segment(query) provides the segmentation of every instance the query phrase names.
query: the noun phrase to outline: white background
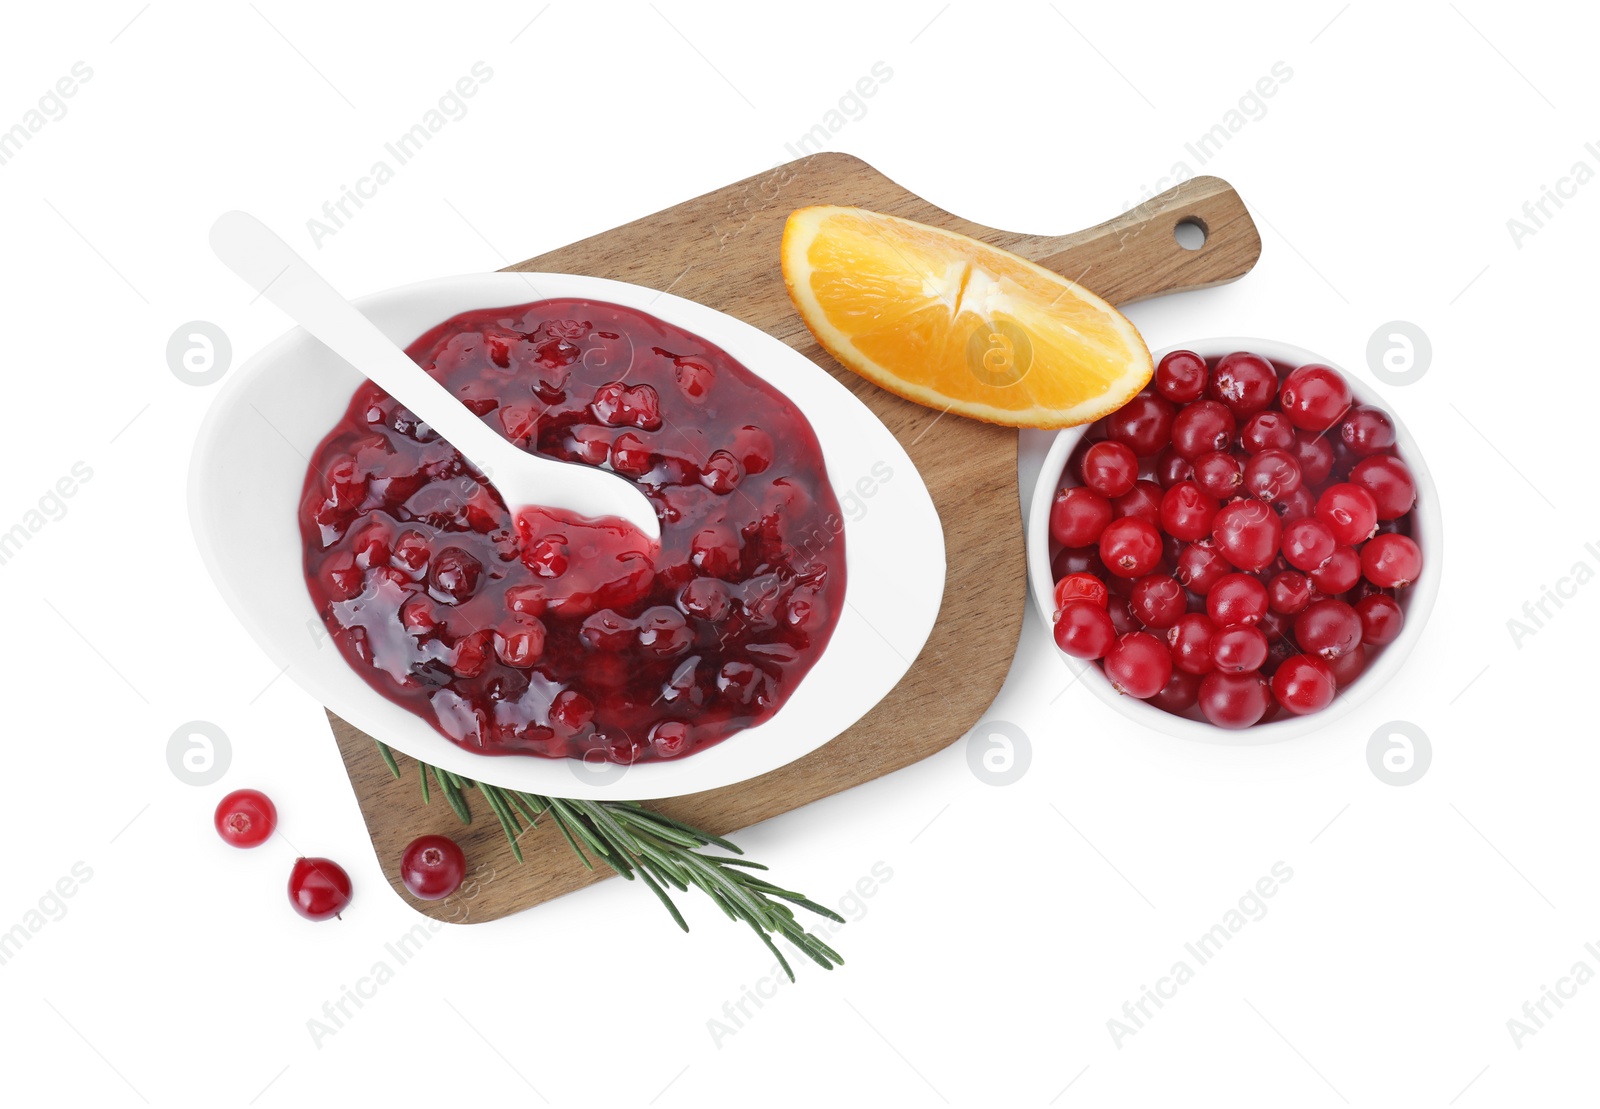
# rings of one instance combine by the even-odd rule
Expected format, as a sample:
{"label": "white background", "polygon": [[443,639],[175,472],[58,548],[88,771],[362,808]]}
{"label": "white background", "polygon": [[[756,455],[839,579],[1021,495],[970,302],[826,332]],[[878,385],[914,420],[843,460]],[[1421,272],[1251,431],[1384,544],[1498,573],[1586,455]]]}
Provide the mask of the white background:
{"label": "white background", "polygon": [[[1515,1105],[1593,1100],[1600,985],[1587,984],[1519,1047],[1506,1024],[1600,941],[1593,707],[1597,586],[1588,584],[1519,646],[1506,623],[1581,561],[1600,568],[1594,499],[1594,263],[1600,184],[1586,183],[1519,245],[1506,224],[1581,161],[1600,169],[1590,26],[1569,6],[1454,4],[1172,5],[661,5],[173,3],[9,6],[0,79],[0,128],[18,121],[79,60],[94,76],[0,172],[7,359],[4,531],[80,460],[93,479],[7,564],[5,859],[0,931],[22,920],[79,860],[94,875],[0,972],[0,1079],[12,1104],[73,1094],[96,1104],[290,1105],[447,1099],[452,1104],[964,1104]],[[1055,233],[1100,221],[1136,203],[1215,124],[1280,60],[1294,74],[1209,164],[1249,201],[1265,240],[1259,268],[1236,285],[1132,308],[1152,348],[1216,333],[1276,336],[1345,363],[1401,413],[1426,452],[1444,499],[1449,561],[1433,621],[1399,680],[1322,734],[1271,750],[1195,747],[1136,729],[1068,678],[1031,614],[1010,682],[990,714],[1025,731],[1032,763],[1015,785],[991,786],[969,771],[965,741],[911,769],[739,834],[784,882],[836,905],[880,861],[892,871],[835,939],[849,965],[828,975],[809,965],[720,1040],[709,1029],[771,966],[755,940],[691,897],[683,937],[643,890],[615,881],[495,924],[444,930],[320,1047],[306,1026],[418,919],[383,883],[319,707],[272,671],[204,579],[183,518],[183,479],[192,433],[213,392],[177,381],[163,355],[174,328],[196,318],[222,326],[242,359],[286,327],[209,256],[204,231],[221,210],[243,206],[282,231],[348,293],[507,264],[769,168],[879,60],[894,74],[832,140],[946,209],[996,227]],[[295,846],[344,861],[358,892],[342,923],[305,924],[284,903],[289,843],[236,853],[210,831],[220,793],[245,784],[269,790]],[[318,251],[304,226],[480,59],[494,75],[453,123]],[[1107,1025],[1280,860],[1294,878],[1135,1035],[1115,1044]],[[1416,385],[1384,386],[1365,368],[1368,336],[1398,318],[1431,336],[1434,363]],[[227,732],[234,760],[221,784],[194,788],[167,769],[168,735],[196,718]],[[1389,720],[1412,721],[1432,739],[1433,763],[1414,786],[1387,785],[1367,767],[1368,736]]]}

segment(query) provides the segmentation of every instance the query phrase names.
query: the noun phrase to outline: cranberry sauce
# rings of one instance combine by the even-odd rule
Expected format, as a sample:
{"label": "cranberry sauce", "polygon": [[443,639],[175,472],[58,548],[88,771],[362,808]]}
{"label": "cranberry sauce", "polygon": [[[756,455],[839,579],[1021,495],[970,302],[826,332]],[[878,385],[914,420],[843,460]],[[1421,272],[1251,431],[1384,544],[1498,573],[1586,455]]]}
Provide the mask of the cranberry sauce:
{"label": "cranberry sauce", "polygon": [[376,690],[433,723],[456,744],[480,753],[599,758],[625,763],[686,755],[772,716],[815,663],[834,629],[846,587],[842,520],[814,431],[795,405],[712,344],[643,312],[607,303],[567,299],[462,313],[413,342],[407,353],[501,434],[525,449],[562,460],[609,468],[642,488],[662,521],[660,550],[619,520],[586,521],[533,506],[514,513],[449,444],[376,386],[363,386],[310,462],[300,511],[308,588],[340,652]]}

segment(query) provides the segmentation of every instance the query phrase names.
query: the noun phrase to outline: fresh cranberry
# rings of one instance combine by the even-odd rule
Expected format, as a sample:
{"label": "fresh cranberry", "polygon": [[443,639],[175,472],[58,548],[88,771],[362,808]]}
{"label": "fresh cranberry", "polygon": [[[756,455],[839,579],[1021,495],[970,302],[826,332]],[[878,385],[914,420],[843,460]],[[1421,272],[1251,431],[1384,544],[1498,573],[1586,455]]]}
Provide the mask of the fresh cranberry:
{"label": "fresh cranberry", "polygon": [[1370,657],[1365,646],[1359,645],[1335,658],[1328,660],[1339,689],[1347,688],[1363,671]]}
{"label": "fresh cranberry", "polygon": [[222,798],[214,813],[214,827],[225,842],[235,847],[252,848],[266,842],[275,830],[277,817],[275,805],[266,794],[254,789],[242,789],[231,792]]}
{"label": "fresh cranberry", "polygon": [[1301,469],[1303,485],[1313,487],[1321,486],[1330,476],[1334,462],[1334,448],[1320,433],[1301,431],[1296,434],[1294,443],[1290,449]]}
{"label": "fresh cranberry", "polygon": [[1208,593],[1220,579],[1233,572],[1233,567],[1217,549],[1209,538],[1186,545],[1178,556],[1174,577],[1191,592],[1203,595]]}
{"label": "fresh cranberry", "polygon": [[1308,572],[1311,582],[1319,592],[1328,595],[1335,595],[1343,593],[1354,587],[1361,579],[1361,556],[1353,546],[1339,546],[1320,564]]}
{"label": "fresh cranberry", "polygon": [[1334,551],[1338,544],[1332,532],[1324,522],[1315,518],[1302,518],[1288,524],[1284,530],[1281,548],[1283,556],[1290,566],[1303,571],[1310,571],[1321,565]]}
{"label": "fresh cranberry", "polygon": [[1241,500],[1224,505],[1214,518],[1212,536],[1218,550],[1231,564],[1241,570],[1252,572],[1263,569],[1277,556],[1282,538],[1282,527],[1279,517],[1267,506],[1257,501]]}
{"label": "fresh cranberry", "polygon": [[1129,598],[1134,614],[1146,628],[1167,630],[1185,613],[1187,600],[1184,588],[1171,576],[1155,574],[1137,579]]}
{"label": "fresh cranberry", "polygon": [[1376,504],[1371,494],[1359,486],[1347,482],[1331,485],[1319,495],[1315,513],[1329,528],[1339,543],[1350,545],[1362,543],[1374,534],[1378,520]]}
{"label": "fresh cranberry", "polygon": [[1343,601],[1332,599],[1324,599],[1311,604],[1295,618],[1294,637],[1305,652],[1327,660],[1332,660],[1359,646],[1362,638],[1362,624],[1354,609]]}
{"label": "fresh cranberry", "polygon": [[1181,715],[1194,707],[1198,700],[1201,676],[1174,669],[1171,678],[1161,690],[1149,699],[1149,703],[1169,713]]}
{"label": "fresh cranberry", "polygon": [[1181,482],[1192,479],[1194,471],[1192,463],[1168,446],[1158,457],[1154,471],[1157,483],[1165,490]]}
{"label": "fresh cranberry", "polygon": [[1222,357],[1211,374],[1206,395],[1226,404],[1235,416],[1243,417],[1267,408],[1272,402],[1279,386],[1278,376],[1270,362],[1258,355],[1246,352],[1235,352]]}
{"label": "fresh cranberry", "polygon": [[1063,652],[1075,658],[1090,660],[1102,658],[1113,644],[1117,634],[1107,608],[1087,600],[1073,600],[1064,605],[1055,622],[1054,635],[1057,644]]}
{"label": "fresh cranberry", "polygon": [[1114,687],[1120,692],[1139,699],[1146,699],[1161,691],[1170,679],[1173,668],[1171,654],[1163,642],[1147,632],[1131,632],[1120,637],[1105,655],[1104,668]]}
{"label": "fresh cranberry", "polygon": [[1353,402],[1352,394],[1347,383],[1339,372],[1328,366],[1314,363],[1296,368],[1285,376],[1279,394],[1280,406],[1288,418],[1297,428],[1318,432],[1329,429],[1348,412]]}
{"label": "fresh cranberry", "polygon": [[1086,572],[1075,572],[1062,577],[1056,584],[1054,596],[1057,611],[1076,600],[1088,601],[1106,609],[1108,602],[1108,595],[1105,583],[1097,575]]}
{"label": "fresh cranberry", "polygon": [[[1142,626],[1133,613],[1129,602],[1126,596],[1111,596],[1108,602],[1108,615],[1118,636],[1142,630]],[[1112,579],[1118,581],[1126,583],[1126,579]]]}
{"label": "fresh cranberry", "polygon": [[1157,392],[1166,399],[1176,404],[1186,404],[1200,399],[1204,392],[1208,377],[1208,368],[1204,359],[1194,352],[1182,350],[1172,352],[1165,356],[1156,367],[1154,381]]}
{"label": "fresh cranberry", "polygon": [[1077,548],[1063,547],[1053,556],[1051,564],[1052,575],[1058,579],[1074,573],[1089,573],[1101,577],[1105,573],[1103,565],[1100,561],[1097,545]]}
{"label": "fresh cranberry", "polygon": [[1281,450],[1292,451],[1296,443],[1296,435],[1293,426],[1281,412],[1273,410],[1255,412],[1240,431],[1240,446],[1247,454],[1255,454],[1267,450]]}
{"label": "fresh cranberry", "polygon": [[1086,547],[1099,541],[1102,533],[1113,517],[1112,507],[1108,499],[1088,487],[1076,486],[1058,491],[1052,503],[1050,529],[1052,537],[1064,547]]}
{"label": "fresh cranberry", "polygon": [[1287,497],[1273,505],[1284,525],[1313,516],[1315,509],[1315,497],[1303,482],[1300,487]]}
{"label": "fresh cranberry", "polygon": [[1373,500],[1379,520],[1391,520],[1401,517],[1413,507],[1417,493],[1415,480],[1406,464],[1396,457],[1385,455],[1363,458],[1353,466],[1349,474],[1349,482],[1367,491]]}
{"label": "fresh cranberry", "polygon": [[466,863],[462,850],[454,840],[442,835],[424,835],[415,839],[406,847],[401,860],[401,879],[408,891],[421,900],[439,900],[449,896],[459,889],[465,877]]}
{"label": "fresh cranberry", "polygon": [[1233,625],[1219,629],[1212,637],[1211,646],[1213,663],[1217,670],[1230,673],[1243,673],[1257,670],[1266,662],[1268,654],[1268,639],[1258,628],[1245,625]]}
{"label": "fresh cranberry", "polygon": [[329,859],[317,857],[301,857],[294,862],[288,885],[288,893],[291,904],[297,913],[308,920],[321,921],[339,916],[352,900],[352,885],[348,874],[341,866]]}
{"label": "fresh cranberry", "polygon": [[1244,466],[1239,459],[1224,451],[1210,451],[1193,460],[1194,481],[1203,491],[1219,501],[1225,501],[1239,494],[1243,485]]}
{"label": "fresh cranberry", "polygon": [[1193,461],[1206,453],[1226,450],[1237,427],[1233,412],[1226,405],[1214,400],[1200,400],[1189,405],[1178,412],[1171,422],[1171,445],[1178,454]]}
{"label": "fresh cranberry", "polygon": [[1206,615],[1198,613],[1183,615],[1168,631],[1167,638],[1175,669],[1198,676],[1208,673],[1214,668],[1210,646],[1216,627]]}
{"label": "fresh cranberry", "polygon": [[1268,612],[1268,589],[1256,578],[1246,573],[1232,572],[1220,578],[1206,593],[1206,612],[1218,628],[1233,625],[1254,625]]}
{"label": "fresh cranberry", "polygon": [[1297,462],[1289,452],[1277,449],[1267,449],[1251,456],[1245,464],[1243,487],[1244,492],[1266,502],[1282,501],[1296,492],[1301,486],[1302,476]]}
{"label": "fresh cranberry", "polygon": [[1198,701],[1202,714],[1215,726],[1232,729],[1248,728],[1258,722],[1266,712],[1270,699],[1266,683],[1258,672],[1232,673],[1213,671],[1202,679]]}
{"label": "fresh cranberry", "polygon": [[1336,693],[1337,685],[1331,665],[1320,658],[1300,654],[1287,659],[1275,671],[1272,681],[1272,691],[1278,703],[1293,714],[1303,715],[1319,711],[1330,705]]}
{"label": "fresh cranberry", "polygon": [[1138,459],[1130,447],[1119,441],[1107,440],[1095,444],[1087,451],[1082,464],[1083,483],[1107,498],[1118,497],[1132,489],[1138,477],[1139,466]]}
{"label": "fresh cranberry", "polygon": [[1173,431],[1174,405],[1148,389],[1141,392],[1104,420],[1108,438],[1125,444],[1141,457],[1155,455],[1168,444]]}
{"label": "fresh cranberry", "polygon": [[1160,519],[1159,513],[1163,492],[1159,485],[1152,481],[1141,479],[1126,493],[1112,500],[1113,516],[1119,518],[1133,516],[1145,520],[1154,526],[1159,527]]}
{"label": "fresh cranberry", "polygon": [[1407,536],[1398,534],[1385,534],[1374,537],[1361,549],[1361,569],[1367,580],[1382,588],[1397,588],[1414,582],[1422,569],[1422,554],[1416,542]]}
{"label": "fresh cranberry", "polygon": [[1386,594],[1376,593],[1364,597],[1355,603],[1354,608],[1361,622],[1363,643],[1372,646],[1384,646],[1397,638],[1404,624],[1404,611],[1396,599]]}
{"label": "fresh cranberry", "polygon": [[1373,406],[1358,406],[1341,421],[1339,428],[1339,438],[1343,445],[1355,455],[1364,457],[1381,453],[1394,447],[1397,436],[1393,422],[1385,412]]}
{"label": "fresh cranberry", "polygon": [[1192,481],[1183,481],[1166,490],[1162,498],[1159,512],[1160,524],[1167,534],[1184,541],[1193,542],[1210,534],[1214,518],[1220,506],[1218,500],[1204,491]]}
{"label": "fresh cranberry", "polygon": [[1283,615],[1296,615],[1310,603],[1313,591],[1311,580],[1303,573],[1295,571],[1284,571],[1274,575],[1267,584],[1269,608],[1273,612]]}
{"label": "fresh cranberry", "polygon": [[1114,520],[1106,526],[1100,537],[1100,553],[1102,561],[1112,574],[1129,579],[1141,577],[1152,572],[1162,557],[1162,540],[1157,528],[1147,520],[1134,515]]}

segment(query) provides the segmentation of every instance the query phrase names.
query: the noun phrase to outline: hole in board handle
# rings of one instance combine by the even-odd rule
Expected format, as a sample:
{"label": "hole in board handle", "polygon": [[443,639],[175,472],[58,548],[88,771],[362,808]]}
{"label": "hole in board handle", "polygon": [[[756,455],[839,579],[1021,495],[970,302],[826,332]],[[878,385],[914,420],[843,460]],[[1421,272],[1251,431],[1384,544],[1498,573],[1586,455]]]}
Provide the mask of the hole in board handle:
{"label": "hole in board handle", "polygon": [[1173,235],[1179,246],[1185,250],[1196,251],[1204,246],[1208,237],[1208,229],[1204,221],[1196,216],[1188,216],[1178,222],[1174,228]]}

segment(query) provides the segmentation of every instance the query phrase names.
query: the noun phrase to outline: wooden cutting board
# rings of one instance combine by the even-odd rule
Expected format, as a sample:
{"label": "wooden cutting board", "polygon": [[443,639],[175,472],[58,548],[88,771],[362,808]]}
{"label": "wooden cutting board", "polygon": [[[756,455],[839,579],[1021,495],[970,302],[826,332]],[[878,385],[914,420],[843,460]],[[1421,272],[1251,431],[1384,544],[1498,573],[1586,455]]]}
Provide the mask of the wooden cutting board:
{"label": "wooden cutting board", "polygon": [[[732,314],[783,340],[832,373],[870,407],[906,448],[933,497],[945,529],[948,574],[940,616],[918,660],[885,700],[847,732],[794,763],[736,786],[650,803],[669,815],[723,835],[920,761],[961,737],[979,720],[1001,687],[1017,647],[1026,601],[1025,559],[1017,480],[1017,436],[1013,430],[944,415],[884,392],[839,365],[821,350],[792,307],[779,272],[779,245],[786,218],[794,208],[815,204],[853,205],[945,227],[1010,250],[1087,286],[1115,304],[1232,281],[1250,270],[1259,256],[1260,238],[1239,196],[1221,179],[1202,177],[1179,186],[1098,227],[1059,237],[997,231],[951,216],[852,156],[826,152],[796,161],[509,268],[594,275],[661,289]],[[584,869],[548,820],[521,838],[524,862],[516,863],[497,821],[476,794],[473,824],[463,827],[441,797],[423,805],[414,762],[396,753],[403,777],[394,781],[371,738],[329,712],[339,747],[384,873],[397,892],[420,912],[442,920],[477,923],[520,911],[609,875]],[[404,891],[398,876],[400,855],[411,838],[426,833],[450,834],[494,878],[439,902],[419,902]],[[1174,230],[1186,222],[1206,237],[1199,250],[1180,246]],[[661,911],[641,890],[640,912]],[[484,775],[493,780],[493,760],[485,758]]]}

